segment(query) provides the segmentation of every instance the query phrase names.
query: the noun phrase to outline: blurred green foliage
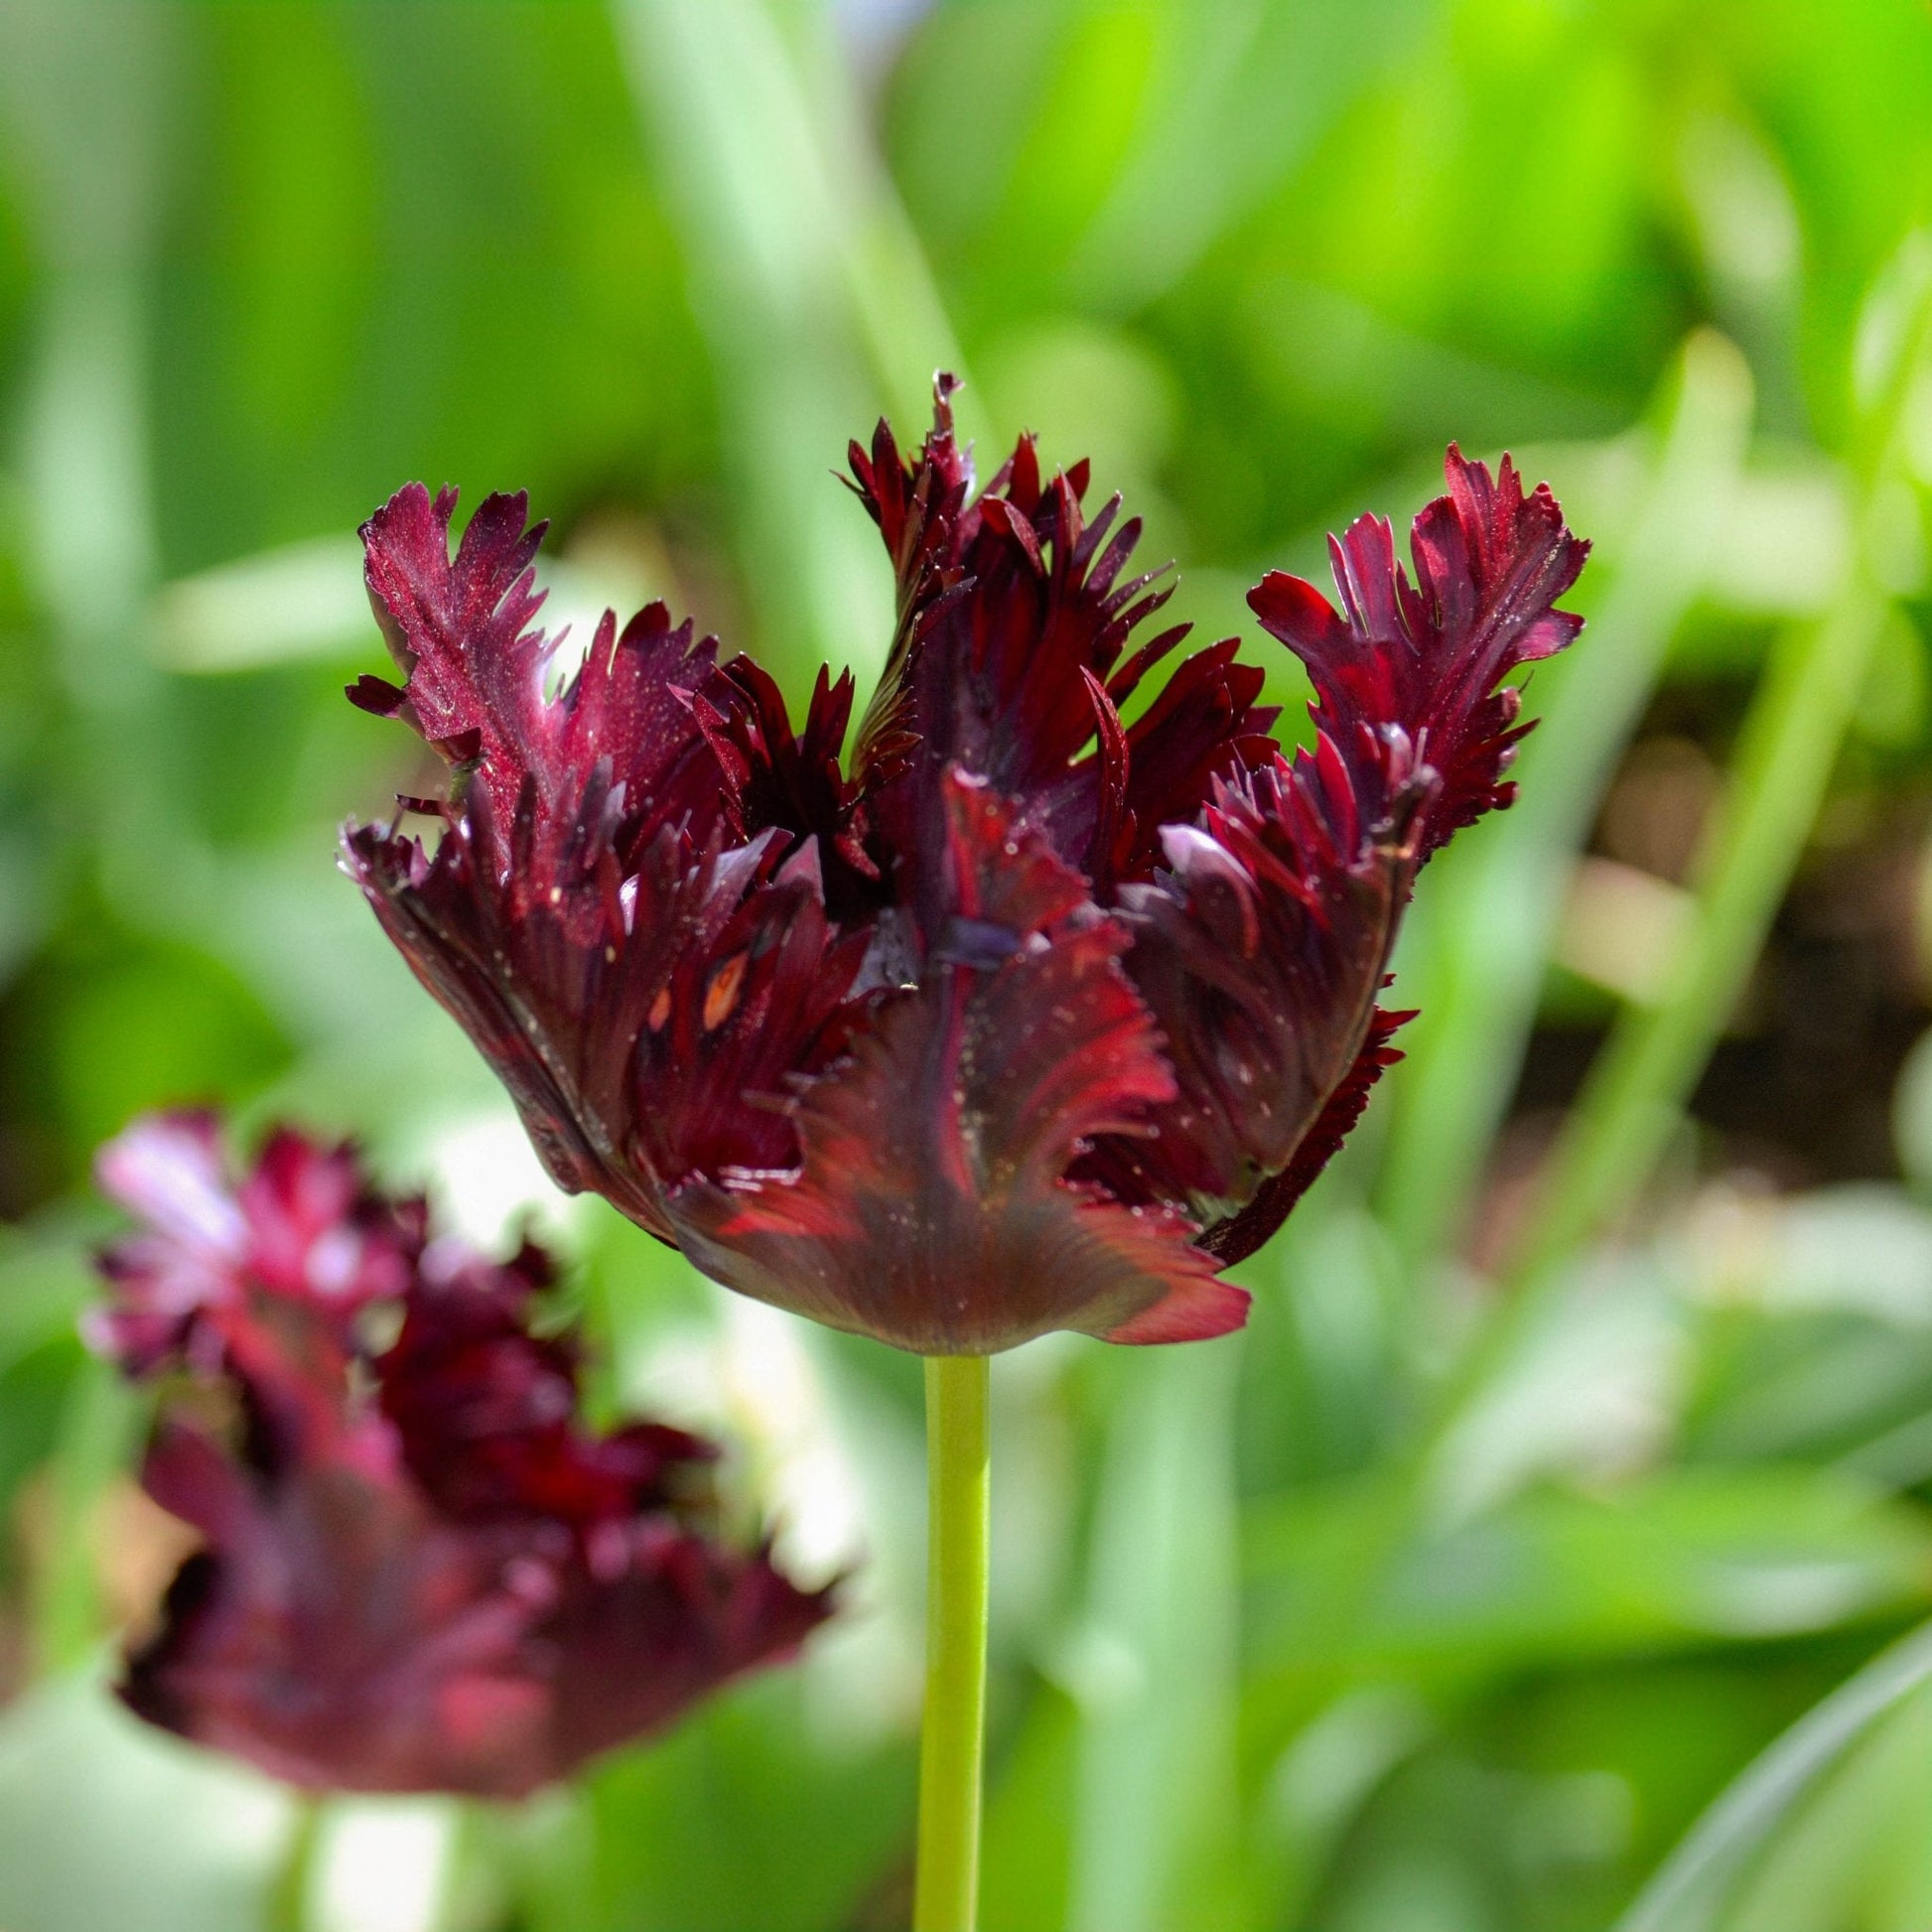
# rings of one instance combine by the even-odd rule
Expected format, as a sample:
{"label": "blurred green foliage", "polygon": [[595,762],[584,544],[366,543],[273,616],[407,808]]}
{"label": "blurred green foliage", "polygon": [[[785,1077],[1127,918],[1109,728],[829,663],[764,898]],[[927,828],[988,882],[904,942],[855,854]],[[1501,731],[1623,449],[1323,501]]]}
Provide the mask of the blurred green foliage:
{"label": "blurred green foliage", "polygon": [[[884,407],[912,435],[936,364],[965,370],[967,425],[992,452],[1024,425],[1130,495],[1206,635],[1234,628],[1261,568],[1319,566],[1321,532],[1365,505],[1406,517],[1430,490],[1443,443],[1516,452],[1595,540],[1585,647],[1535,678],[1523,807],[1466,838],[1426,880],[1400,963],[1410,1050],[1341,1165],[1248,1273],[1258,1301],[1239,1340],[1144,1354],[1054,1338],[997,1366],[996,1603],[986,1932],[1923,1932],[1932,1890],[1932,1074],[1923,897],[1932,774],[1926,492],[1932,485],[1932,24],[1919,0],[412,0],[412,4],[13,0],[0,32],[0,1923],[11,1931],[856,1932],[902,1923],[907,1898],[921,1535],[917,1365],[720,1297],[600,1208],[548,1194],[501,1099],[330,867],[333,825],[418,783],[403,737],[349,710],[339,687],[379,660],[350,531],[403,479],[528,488],[553,519],[553,612],[666,596],[805,688],[820,656],[878,667],[891,592],[870,526],[825,474]],[[309,1831],[273,1786],[137,1728],[103,1693],[109,1639],[151,1610],[177,1547],[127,1479],[142,1418],[78,1347],[93,1144],[140,1107],[196,1097],[351,1130],[483,1235],[529,1211],[567,1246],[610,1408],[646,1402],[735,1433],[742,1492],[775,1506],[799,1564],[861,1564],[848,1616],[806,1662],[512,1816],[431,1802],[330,1804]]]}

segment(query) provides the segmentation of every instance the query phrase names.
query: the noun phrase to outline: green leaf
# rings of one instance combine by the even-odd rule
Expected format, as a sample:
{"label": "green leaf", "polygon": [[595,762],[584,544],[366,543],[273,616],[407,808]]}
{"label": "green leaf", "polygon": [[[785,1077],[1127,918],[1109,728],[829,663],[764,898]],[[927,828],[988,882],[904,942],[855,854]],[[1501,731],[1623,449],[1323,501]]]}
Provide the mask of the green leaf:
{"label": "green leaf", "polygon": [[1062,1649],[1058,1672],[1082,1713],[1068,1932],[1148,1932],[1174,1923],[1182,1898],[1197,1932],[1239,1925],[1238,1882],[1230,1862],[1233,1803],[1234,1511],[1230,1402],[1239,1344],[1226,1341],[1198,1347],[1155,1350],[1128,1360],[1100,1480],[1084,1619]]}
{"label": "green leaf", "polygon": [[1444,861],[1444,877],[1433,880],[1429,919],[1403,957],[1401,999],[1424,1009],[1404,1042],[1411,1057],[1396,1079],[1397,1113],[1380,1192],[1411,1265],[1456,1234],[1521,1062],[1556,935],[1569,876],[1624,743],[1641,716],[1673,638],[1709,576],[1714,548],[1737,483],[1752,404],[1751,374],[1731,344],[1708,332],[1690,339],[1673,373],[1669,415],[1638,512],[1622,543],[1592,567],[1612,573],[1611,592],[1558,683],[1520,761],[1520,776],[1536,807],[1510,816]]}
{"label": "green leaf", "polygon": [[1613,1932],[1705,1932],[1714,1925],[1739,1876],[1785,1828],[1793,1810],[1863,1736],[1932,1679],[1932,1624],[1926,1624],[1884,1652],[1797,1723],[1743,1772],[1711,1808],[1618,1921]]}
{"label": "green leaf", "polygon": [[1368,1509],[1358,1484],[1250,1513],[1245,1556],[1255,1591],[1250,1641],[1265,1669],[1338,1672],[1351,1678],[1414,1675],[1447,1683],[1479,1683],[1505,1672],[1690,1649],[1718,1640],[1750,1642],[1827,1630],[1911,1606],[1932,1593],[1932,1514],[1854,1478],[1796,1466],[1674,1470],[1594,1493],[1553,1488],[1524,1495],[1491,1515],[1412,1542],[1400,1551],[1360,1620],[1345,1630],[1323,1632],[1310,1623],[1326,1570],[1341,1560]]}

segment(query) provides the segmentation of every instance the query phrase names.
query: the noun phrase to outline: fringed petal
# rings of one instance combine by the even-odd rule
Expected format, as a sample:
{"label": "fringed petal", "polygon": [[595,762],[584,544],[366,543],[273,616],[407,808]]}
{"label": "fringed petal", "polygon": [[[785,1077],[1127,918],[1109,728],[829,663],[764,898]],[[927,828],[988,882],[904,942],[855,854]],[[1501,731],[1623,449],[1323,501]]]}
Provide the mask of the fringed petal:
{"label": "fringed petal", "polygon": [[864,935],[840,936],[826,915],[813,844],[778,865],[776,836],[688,858],[683,840],[664,827],[627,881],[588,837],[596,863],[536,870],[513,863],[500,881],[476,850],[491,846],[485,800],[448,831],[433,859],[413,841],[354,827],[345,837],[345,863],[422,983],[466,1029],[510,1092],[552,1178],[569,1191],[597,1190],[660,1239],[671,1239],[663,1193],[694,1171],[794,1159],[795,1141],[787,1118],[770,1104],[790,1073],[820,1064],[843,1040],[838,1015],[865,953]]}
{"label": "fringed petal", "polygon": [[800,732],[793,734],[782,695],[773,679],[750,657],[740,655],[724,671],[740,701],[723,713],[708,699],[697,700],[699,716],[732,782],[732,830],[743,841],[774,827],[819,845],[829,902],[841,917],[874,909],[891,897],[867,843],[868,820],[859,785],[841,774],[840,757],[852,708],[855,683],[849,670],[834,678],[821,665]]}
{"label": "fringed petal", "polygon": [[925,1353],[993,1353],[1056,1327],[1125,1334],[1137,1316],[1172,1299],[1187,1304],[1192,1333],[1239,1326],[1247,1297],[1214,1281],[1215,1265],[1189,1244],[1190,1224],[1166,1205],[1124,1206],[1068,1181],[1067,1171],[1094,1136],[1132,1134],[1174,1090],[1148,1015],[1118,967],[1127,934],[1089,904],[1082,883],[988,785],[955,771],[945,777],[948,908],[919,986],[887,1003],[853,1042],[851,1060],[804,1086],[793,1105],[803,1154],[797,1169],[695,1182],[674,1197],[671,1208],[687,1252],[728,1285],[831,1323]]}
{"label": "fringed petal", "polygon": [[1315,686],[1313,750],[1223,782],[1196,824],[1166,831],[1168,871],[1122,897],[1138,933],[1127,966],[1161,1025],[1180,1089],[1152,1142],[1102,1145],[1088,1167],[1123,1198],[1185,1198],[1204,1227],[1202,1246],[1225,1262],[1240,1259],[1273,1231],[1359,1114],[1373,1079],[1392,1056],[1375,1001],[1417,870],[1451,833],[1511,795],[1500,779],[1520,737],[1517,692],[1492,688],[1512,667],[1553,654],[1575,636],[1582,621],[1553,607],[1580,571],[1587,547],[1571,536],[1547,487],[1527,495],[1507,459],[1498,478],[1449,451],[1449,491],[1415,519],[1415,583],[1396,562],[1389,524],[1364,516],[1333,547],[1341,614],[1305,581],[1275,573],[1249,599],[1264,625],[1304,658]]}
{"label": "fringed petal", "polygon": [[248,1286],[328,1313],[333,1331],[343,1339],[369,1302],[401,1294],[421,1247],[422,1203],[387,1201],[369,1189],[351,1146],[323,1148],[295,1134],[272,1134],[254,1170],[237,1185],[230,1176],[215,1115],[200,1109],[143,1116],[100,1150],[94,1167],[102,1191],[145,1222],[144,1229],[103,1249],[97,1264],[114,1291],[108,1303],[87,1315],[88,1337],[130,1374],[220,1358],[229,1343],[226,1322]]}
{"label": "fringed petal", "polygon": [[1142,525],[1111,498],[1089,522],[1084,516],[1085,465],[1042,482],[1035,446],[1026,437],[986,490],[969,502],[972,469],[953,438],[950,378],[940,378],[934,428],[908,463],[882,422],[870,452],[852,447],[857,489],[882,531],[899,579],[899,622],[890,660],[855,749],[855,773],[888,846],[930,883],[942,862],[934,834],[944,773],[958,763],[1017,803],[1022,825],[1045,833],[1058,857],[1085,872],[1105,900],[1117,878],[1144,876],[1158,854],[1158,823],[1195,814],[1214,774],[1230,774],[1273,753],[1271,712],[1256,709],[1262,676],[1232,662],[1232,646],[1217,646],[1184,664],[1165,707],[1125,735],[1125,759],[1089,690],[1097,682],[1116,711],[1150,669],[1181,641],[1189,626],[1167,628],[1122,664],[1132,634],[1161,611],[1173,593],[1163,572],[1130,572]]}
{"label": "fringed petal", "polygon": [[1404,1056],[1391,1042],[1395,1035],[1415,1014],[1375,1009],[1364,1043],[1339,1085],[1332,1090],[1312,1126],[1304,1134],[1288,1167],[1269,1178],[1239,1212],[1206,1229],[1199,1245],[1229,1267],[1247,1258],[1270,1239],[1332,1159],[1365,1110],[1372,1089],[1383,1073]]}
{"label": "fringed petal", "polygon": [[531,1332],[532,1301],[553,1278],[547,1255],[528,1243],[506,1266],[483,1265],[467,1253],[432,1250],[410,1295],[398,1337],[379,1361],[379,1401],[412,1475],[445,1515],[471,1524],[540,1516],[588,1536],[601,1525],[640,1510],[699,1499],[716,1449],[683,1431],[652,1423],[636,1424],[606,1437],[588,1433],[579,1414],[579,1353],[569,1335]]}
{"label": "fringed petal", "polygon": [[1496,477],[1451,446],[1445,465],[1449,488],[1415,517],[1411,541],[1414,583],[1397,560],[1389,522],[1365,514],[1330,546],[1341,612],[1303,579],[1274,572],[1250,594],[1249,603],[1266,629],[1301,656],[1316,688],[1313,723],[1347,767],[1359,808],[1370,823],[1387,815],[1394,792],[1418,765],[1435,770],[1441,782],[1419,825],[1419,861],[1484,812],[1511,803],[1514,787],[1500,780],[1522,736],[1519,692],[1494,687],[1509,671],[1562,650],[1581,630],[1583,619],[1554,608],[1580,574],[1590,546],[1570,533],[1547,483],[1525,495],[1519,474],[1506,456]]}
{"label": "fringed petal", "polygon": [[619,631],[614,614],[606,613],[582,664],[554,695],[547,690],[560,641],[533,627],[544,598],[534,590],[533,562],[545,525],[525,527],[526,495],[488,495],[472,518],[452,559],[449,542],[458,493],[446,487],[433,501],[421,483],[398,491],[362,528],[371,605],[406,680],[392,704],[372,704],[369,679],[350,691],[358,702],[402,716],[486,793],[493,826],[505,837],[525,812],[545,827],[574,824],[596,770],[611,811],[608,835],[621,863],[668,824],[699,844],[736,803],[692,703],[701,694],[730,709],[734,693],[717,667],[715,639],[695,640],[690,621],[674,626],[663,604],[648,605]]}
{"label": "fringed petal", "polygon": [[1371,829],[1360,824],[1345,775],[1332,761],[1306,758],[1221,787],[1201,826],[1168,828],[1168,869],[1151,885],[1127,889],[1122,905],[1136,936],[1126,967],[1158,1022],[1178,1088],[1174,1100],[1157,1112],[1151,1139],[1102,1143],[1083,1172],[1126,1199],[1180,1199],[1210,1229],[1240,1208],[1268,1178],[1288,1167],[1363,1048],[1415,857],[1413,825],[1431,786],[1412,780],[1396,820]]}

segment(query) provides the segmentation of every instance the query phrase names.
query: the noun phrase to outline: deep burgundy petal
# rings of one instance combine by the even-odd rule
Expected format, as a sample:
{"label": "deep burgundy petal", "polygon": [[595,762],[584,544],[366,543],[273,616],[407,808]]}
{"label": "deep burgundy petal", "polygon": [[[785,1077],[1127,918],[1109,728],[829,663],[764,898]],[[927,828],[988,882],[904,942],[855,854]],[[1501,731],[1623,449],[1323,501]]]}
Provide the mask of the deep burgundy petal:
{"label": "deep burgundy petal", "polygon": [[1138,934],[1127,965],[1165,1034],[1180,1089],[1153,1141],[1102,1144],[1085,1170],[1125,1199],[1184,1197],[1205,1229],[1202,1246],[1230,1262],[1265,1240],[1355,1119],[1386,1056],[1373,1007],[1417,870],[1453,830],[1509,798],[1499,779],[1519,738],[1517,693],[1491,689],[1510,667],[1552,653],[1573,638],[1582,621],[1552,608],[1580,570],[1587,547],[1570,536],[1546,487],[1527,497],[1507,460],[1499,481],[1450,450],[1450,491],[1415,519],[1416,586],[1396,564],[1388,524],[1363,517],[1334,548],[1346,621],[1303,580],[1271,575],[1249,600],[1268,628],[1305,658],[1316,687],[1314,750],[1223,782],[1197,824],[1167,831],[1168,871],[1122,896]]}
{"label": "deep burgundy petal", "polygon": [[1159,1023],[1177,1083],[1176,1098],[1156,1113],[1153,1139],[1103,1141],[1083,1171],[1125,1199],[1184,1199],[1199,1223],[1209,1228],[1243,1205],[1267,1177],[1287,1168],[1363,1046],[1415,858],[1410,825],[1427,786],[1412,787],[1406,818],[1370,833],[1357,822],[1345,780],[1333,765],[1310,758],[1223,787],[1202,825],[1168,830],[1169,869],[1154,885],[1128,888],[1122,903],[1136,933],[1127,968]]}
{"label": "deep burgundy petal", "polygon": [[867,847],[868,818],[859,784],[842,775],[840,757],[852,708],[854,682],[848,670],[835,679],[821,666],[801,729],[794,734],[776,681],[750,657],[741,655],[726,666],[725,675],[741,701],[721,712],[710,699],[697,699],[697,712],[732,786],[733,831],[742,840],[773,827],[817,843],[826,876],[827,896],[836,912],[846,915],[872,909],[890,898],[879,866]]}
{"label": "deep burgundy petal", "polygon": [[1266,735],[1275,713],[1256,710],[1262,674],[1234,663],[1231,646],[1216,646],[1184,664],[1158,719],[1128,731],[1124,760],[1092,699],[1096,682],[1117,711],[1148,671],[1186,635],[1186,624],[1164,630],[1121,665],[1131,635],[1167,604],[1173,586],[1128,568],[1142,529],[1138,517],[1117,525],[1118,496],[1087,522],[1081,506],[1086,467],[1042,482],[1034,441],[1025,437],[987,490],[970,500],[971,465],[954,441],[949,378],[940,379],[933,432],[906,463],[882,422],[871,452],[852,449],[856,483],[892,554],[899,582],[899,623],[887,669],[855,747],[855,770],[881,834],[902,863],[937,881],[944,773],[958,763],[1016,802],[1022,825],[1044,832],[1061,860],[1083,870],[1106,897],[1115,878],[1143,875],[1158,854],[1158,823],[1191,817],[1205,798],[1209,776],[1237,770],[1274,751]]}
{"label": "deep burgundy petal", "polygon": [[386,1459],[380,1435],[347,1436],[274,1478],[246,1468],[201,1432],[165,1424],[148,1457],[143,1480],[156,1501],[200,1530],[207,1543],[175,1579],[157,1635],[129,1661],[120,1694],[143,1719],[306,1787],[376,1792],[445,1791],[511,1799],[569,1775],[591,1755],[653,1733],[734,1677],[790,1653],[827,1613],[825,1593],[797,1590],[760,1551],[733,1552],[660,1515],[613,1525],[589,1561],[559,1526],[532,1519],[461,1527],[438,1515]]}
{"label": "deep burgundy petal", "polygon": [[1189,1242],[1190,1225],[1169,1206],[1126,1207],[1068,1183],[1066,1172],[1094,1135],[1132,1133],[1174,1089],[1148,1016],[1117,965],[1128,936],[1087,901],[1083,885],[991,787],[956,771],[946,777],[948,910],[919,986],[890,1001],[853,1043],[852,1060],[806,1086],[794,1104],[804,1158],[797,1170],[693,1181],[671,1203],[681,1240],[704,1268],[743,1292],[922,1353],[994,1352],[1058,1326],[1138,1339],[1131,1326],[1164,1303],[1190,1333],[1218,1332],[1240,1324],[1247,1302]]}
{"label": "deep burgundy petal", "polygon": [[1372,1088],[1385,1070],[1404,1056],[1390,1041],[1401,1026],[1414,1017],[1413,1012],[1389,1013],[1378,1008],[1373,1014],[1364,1043],[1339,1085],[1331,1091],[1313,1125],[1304,1134],[1288,1167],[1262,1183],[1252,1199],[1237,1213],[1204,1231],[1199,1245],[1230,1267],[1257,1251],[1274,1234],[1337,1152],[1366,1107]]}
{"label": "deep burgundy petal", "polygon": [[1451,446],[1445,466],[1449,489],[1416,516],[1412,533],[1413,585],[1397,558],[1388,521],[1365,515],[1330,545],[1341,613],[1307,581],[1274,572],[1251,593],[1248,601],[1265,627],[1303,658],[1318,694],[1311,716],[1347,766],[1360,810],[1370,823],[1386,814],[1392,792],[1412,766],[1425,763],[1442,781],[1418,825],[1422,859],[1488,809],[1509,804],[1514,788],[1499,781],[1520,738],[1518,692],[1493,688],[1508,671],[1562,650],[1582,628],[1582,618],[1554,609],[1584,567],[1589,544],[1571,535],[1547,483],[1527,495],[1508,456],[1496,477]]}
{"label": "deep burgundy petal", "polygon": [[158,1635],[130,1661],[121,1695],[140,1717],[303,1786],[370,1791],[447,1790],[492,1796],[515,1796],[554,1776],[546,1736],[551,1699],[537,1633],[558,1587],[552,1568],[505,1537],[479,1537],[439,1523],[416,1492],[345,1443],[272,1481],[239,1466],[205,1435],[165,1425],[150,1454],[143,1481],[158,1502],[202,1531],[207,1545],[176,1579]]}
{"label": "deep burgundy petal", "polygon": [[[1269,734],[1279,711],[1254,705],[1265,681],[1261,669],[1237,661],[1238,640],[1230,637],[1187,658],[1128,733],[1128,777],[1125,790],[1124,837],[1096,878],[1096,884],[1147,880],[1162,862],[1162,828],[1192,820],[1212,793],[1215,778],[1268,766],[1278,749]],[[1123,700],[1129,687],[1117,676],[1113,696]]]}
{"label": "deep burgundy petal", "polygon": [[407,681],[393,708],[486,790],[493,827],[506,839],[521,810],[532,809],[546,831],[576,827],[597,767],[604,766],[597,788],[612,802],[609,836],[621,855],[665,824],[681,825],[698,842],[732,802],[712,748],[692,709],[692,697],[706,691],[730,702],[712,639],[695,642],[690,621],[674,626],[663,604],[648,605],[618,633],[615,616],[607,613],[581,665],[554,697],[547,691],[559,642],[533,626],[543,599],[534,589],[533,562],[545,525],[526,527],[526,495],[488,495],[472,518],[452,559],[449,542],[458,493],[446,488],[433,501],[422,484],[413,483],[396,493],[362,528],[370,602]]}
{"label": "deep burgundy petal", "polygon": [[560,1657],[550,1734],[554,1762],[566,1768],[629,1739],[657,1732],[705,1695],[747,1671],[788,1657],[827,1615],[829,1595],[799,1590],[773,1567],[765,1550],[741,1555],[657,1519],[633,1532],[620,1562],[603,1575],[577,1570],[546,1630]]}
{"label": "deep burgundy petal", "polygon": [[729,852],[712,845],[692,858],[671,828],[662,828],[632,876],[620,882],[606,848],[586,867],[510,869],[500,881],[478,851],[491,840],[472,822],[489,811],[481,801],[448,831],[433,859],[413,841],[358,827],[345,834],[345,865],[423,984],[464,1027],[508,1089],[551,1176],[568,1191],[596,1190],[662,1240],[671,1238],[662,1197],[694,1171],[782,1164],[796,1157],[790,1122],[769,1102],[793,1071],[820,1064],[842,1037],[834,1023],[863,961],[865,936],[841,937],[828,918],[813,843],[775,868],[776,834]]}
{"label": "deep burgundy petal", "polygon": [[659,1238],[669,1239],[662,1194],[694,1170],[795,1159],[791,1127],[765,1100],[837,1047],[832,1022],[859,969],[866,942],[835,931],[826,902],[827,883],[852,907],[881,896],[856,792],[837,772],[852,686],[822,678],[801,733],[792,733],[775,685],[746,659],[720,672],[714,650],[653,604],[618,633],[608,614],[581,671],[553,698],[542,687],[553,646],[535,629],[523,498],[486,498],[451,561],[448,532],[456,498],[409,486],[365,525],[370,589],[409,680],[399,707],[434,740],[469,759],[437,851],[370,826],[346,832],[344,862],[424,984],[465,1027],[509,1089],[550,1173],[566,1189],[598,1189]]}
{"label": "deep burgundy petal", "polygon": [[647,605],[620,630],[607,611],[581,663],[553,691],[560,643],[533,626],[544,598],[533,590],[533,562],[545,525],[525,527],[525,495],[485,497],[450,557],[455,490],[431,499],[422,484],[409,484],[362,526],[370,599],[406,680],[402,689],[365,677],[348,693],[362,708],[406,719],[485,790],[493,827],[505,836],[523,813],[534,818],[534,844],[553,861],[589,827],[591,794],[608,819],[603,832],[624,871],[663,826],[676,827],[696,849],[720,823],[736,843],[771,828],[821,840],[843,885],[878,878],[864,845],[859,789],[840,775],[838,758],[851,708],[852,679],[822,673],[801,732],[793,733],[775,683],[748,657],[719,669],[715,638],[696,641],[690,621],[674,625],[662,603]]}
{"label": "deep burgundy petal", "polygon": [[[648,1175],[632,1174],[621,1156],[623,1116],[608,1123],[587,1103],[586,1077],[612,1083],[612,1055],[596,1059],[593,1048],[640,1020],[654,989],[648,982],[629,997],[616,967],[645,949],[647,940],[625,931],[621,905],[605,914],[605,925],[578,938],[559,907],[519,904],[527,894],[513,878],[499,883],[483,837],[465,818],[450,826],[433,857],[413,839],[363,825],[345,830],[342,863],[420,981],[465,1030],[506,1087],[549,1173],[568,1192],[599,1188],[625,1212],[664,1237]],[[671,962],[657,957],[646,962],[646,977],[660,983]],[[591,881],[574,880],[570,910],[577,912]]]}

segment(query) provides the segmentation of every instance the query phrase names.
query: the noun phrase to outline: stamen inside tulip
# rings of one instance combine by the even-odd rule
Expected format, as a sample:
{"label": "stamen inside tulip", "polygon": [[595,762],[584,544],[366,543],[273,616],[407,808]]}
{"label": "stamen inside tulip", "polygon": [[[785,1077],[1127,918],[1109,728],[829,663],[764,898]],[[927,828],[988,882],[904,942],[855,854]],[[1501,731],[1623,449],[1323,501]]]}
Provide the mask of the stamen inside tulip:
{"label": "stamen inside tulip", "polygon": [[702,1009],[702,1024],[705,1032],[713,1032],[725,1023],[737,1006],[750,960],[749,951],[736,954],[716,970],[708,986]]}

